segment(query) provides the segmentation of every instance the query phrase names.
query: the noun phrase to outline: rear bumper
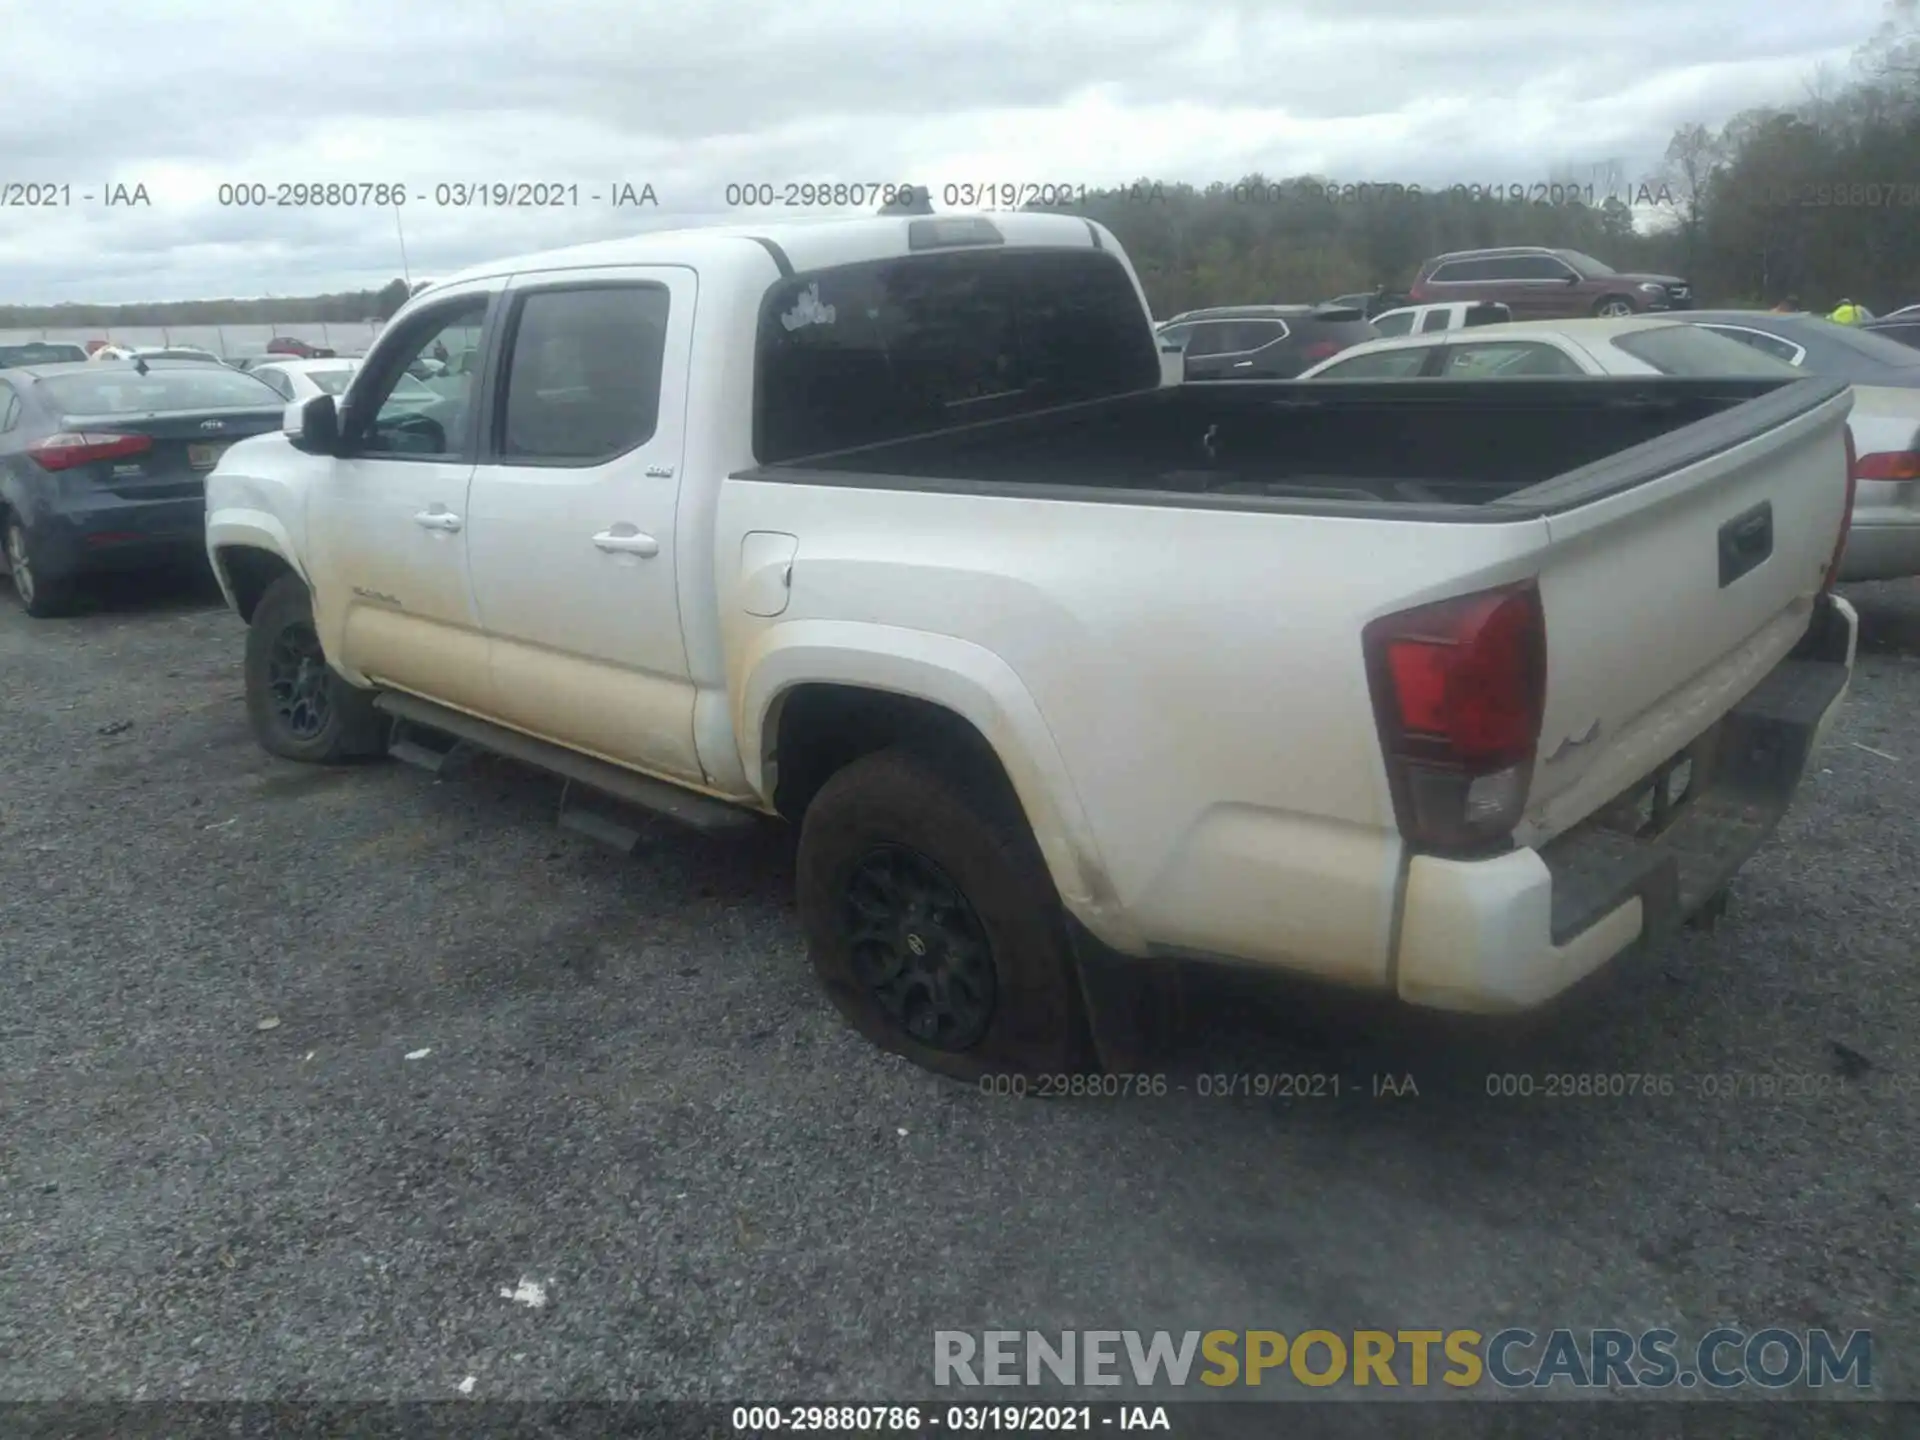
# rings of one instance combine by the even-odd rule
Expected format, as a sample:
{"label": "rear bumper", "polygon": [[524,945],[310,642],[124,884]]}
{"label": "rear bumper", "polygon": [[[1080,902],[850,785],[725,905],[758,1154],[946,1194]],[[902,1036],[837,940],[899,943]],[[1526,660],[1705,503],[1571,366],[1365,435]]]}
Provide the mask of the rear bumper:
{"label": "rear bumper", "polygon": [[168,563],[205,550],[205,501],[203,496],[155,500],[135,500],[103,493],[71,498],[31,516],[39,570],[49,579]]}
{"label": "rear bumper", "polygon": [[1776,827],[1799,784],[1807,762],[1843,701],[1854,657],[1858,619],[1844,600],[1827,596],[1799,648],[1770,673],[1720,723],[1689,798],[1659,836],[1641,839],[1588,821],[1543,846],[1476,862],[1417,857],[1410,864],[1404,897],[1396,988],[1402,1000],[1429,1008],[1481,1012],[1521,1011],[1547,1002],[1635,944],[1658,944],[1718,893]]}

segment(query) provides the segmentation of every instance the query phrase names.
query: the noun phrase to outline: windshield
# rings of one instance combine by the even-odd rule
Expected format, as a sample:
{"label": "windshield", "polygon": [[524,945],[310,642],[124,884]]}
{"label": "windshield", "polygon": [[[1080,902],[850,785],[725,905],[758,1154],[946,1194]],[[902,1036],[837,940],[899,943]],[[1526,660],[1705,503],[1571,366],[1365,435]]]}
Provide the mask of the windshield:
{"label": "windshield", "polygon": [[1571,264],[1584,275],[1591,278],[1600,278],[1614,275],[1618,273],[1611,267],[1581,252],[1569,251],[1560,251],[1561,257]]}
{"label": "windshield", "polygon": [[1636,358],[1664,375],[1704,377],[1748,376],[1803,378],[1802,372],[1791,365],[1740,342],[1690,324],[1672,324],[1637,330],[1613,337],[1612,346]]}
{"label": "windshield", "polygon": [[403,374],[390,393],[388,404],[398,401],[403,401],[410,405],[416,405],[430,403],[440,398],[437,393],[409,375]]}
{"label": "windshield", "polygon": [[87,358],[84,350],[78,345],[39,342],[20,345],[0,346],[0,368],[78,361],[83,361]]}
{"label": "windshield", "polygon": [[37,390],[66,415],[118,415],[246,408],[283,408],[283,400],[275,391],[258,379],[224,367],[155,369],[143,376],[131,369],[82,372],[41,379]]}

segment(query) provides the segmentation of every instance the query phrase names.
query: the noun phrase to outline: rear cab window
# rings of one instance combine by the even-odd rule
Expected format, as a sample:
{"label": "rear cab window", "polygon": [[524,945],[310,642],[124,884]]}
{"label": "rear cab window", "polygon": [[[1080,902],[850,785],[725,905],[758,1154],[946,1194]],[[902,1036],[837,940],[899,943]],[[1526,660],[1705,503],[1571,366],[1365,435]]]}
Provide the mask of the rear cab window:
{"label": "rear cab window", "polygon": [[[1092,249],[967,249],[905,256],[802,273],[774,284],[763,302],[757,333],[753,451],[762,465],[897,439],[969,423],[1160,387],[1159,347],[1131,277],[1113,255]],[[1196,353],[1205,327],[1195,326],[1188,354]]]}

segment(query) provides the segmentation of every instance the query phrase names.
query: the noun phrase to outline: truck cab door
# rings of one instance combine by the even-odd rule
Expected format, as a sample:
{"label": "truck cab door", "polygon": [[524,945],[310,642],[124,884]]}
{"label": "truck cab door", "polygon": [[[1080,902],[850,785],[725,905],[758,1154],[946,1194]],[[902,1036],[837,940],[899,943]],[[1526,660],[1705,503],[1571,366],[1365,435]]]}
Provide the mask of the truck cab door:
{"label": "truck cab door", "polygon": [[470,539],[476,604],[490,643],[495,718],[516,729],[663,777],[703,783],[692,727],[695,696],[680,617],[677,514],[683,459],[696,274],[683,266],[619,266],[517,275],[509,285],[489,383],[494,403],[472,485]]}
{"label": "truck cab door", "polygon": [[485,640],[472,599],[466,534],[468,490],[475,466],[480,392],[472,377],[438,381],[417,379],[418,361],[439,345],[478,344],[488,332],[505,278],[437,291],[431,304],[409,310],[385,330],[341,399],[339,440],[332,462],[308,492],[307,530],[316,624],[325,653],[345,673],[461,708],[485,711],[490,684]]}

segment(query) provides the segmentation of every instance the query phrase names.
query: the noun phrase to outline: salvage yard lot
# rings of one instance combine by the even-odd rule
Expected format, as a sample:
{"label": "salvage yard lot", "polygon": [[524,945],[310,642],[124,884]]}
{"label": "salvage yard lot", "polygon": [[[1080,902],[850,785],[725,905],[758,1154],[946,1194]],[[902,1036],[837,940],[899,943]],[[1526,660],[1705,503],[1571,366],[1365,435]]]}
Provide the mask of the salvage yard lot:
{"label": "salvage yard lot", "polygon": [[[792,914],[789,846],[781,835],[717,843],[662,826],[627,860],[553,827],[554,783],[495,763],[444,783],[397,764],[318,772],[269,759],[250,740],[240,697],[241,626],[200,588],[129,588],[79,620],[34,623],[0,606],[0,981],[0,1397],[451,1397],[469,1375],[476,1398],[620,1395],[870,1399],[929,1397],[935,1328],[1306,1328],[1606,1325],[1872,1327],[1882,1391],[1913,1394],[1920,1175],[1920,846],[1920,593],[1906,584],[1856,589],[1864,633],[1853,698],[1783,830],[1741,876],[1727,920],[1613,976],[1568,1020],[1503,1037],[1279,995],[1258,1005],[1216,987],[1170,1071],[1339,1072],[1349,1092],[1377,1073],[1413,1079],[1418,1095],[1289,1101],[1197,1097],[1028,1103],[989,1097],[879,1053],[849,1033],[813,985]],[[1488,1073],[1625,1072],[1674,1078],[1670,1098],[1489,1099]],[[1827,1098],[1703,1097],[1700,1076],[1838,1077],[1871,1066]],[[508,1298],[524,1279],[547,1287],[543,1309]]]}

